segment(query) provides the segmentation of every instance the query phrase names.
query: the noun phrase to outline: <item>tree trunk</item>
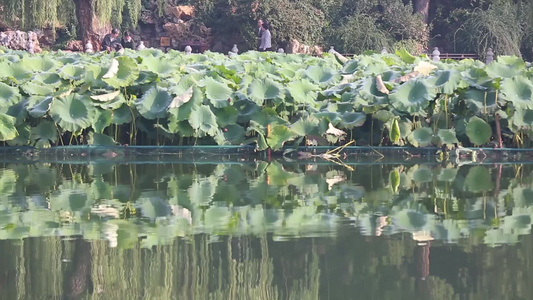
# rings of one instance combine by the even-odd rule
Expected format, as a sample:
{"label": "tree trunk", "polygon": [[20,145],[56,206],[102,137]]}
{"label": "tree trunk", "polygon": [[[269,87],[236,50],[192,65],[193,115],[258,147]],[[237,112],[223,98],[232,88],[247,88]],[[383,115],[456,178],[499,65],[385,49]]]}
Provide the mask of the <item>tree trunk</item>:
{"label": "tree trunk", "polygon": [[111,29],[110,24],[108,20],[101,22],[95,14],[94,11],[95,0],[73,0],[76,7],[76,14],[78,21],[78,31],[82,40],[84,45],[89,41],[91,42],[95,51],[99,51],[101,48],[101,43],[103,39],[106,34],[110,33]]}
{"label": "tree trunk", "polygon": [[427,23],[428,23],[429,11],[429,6],[430,0],[413,0],[414,11],[415,15],[416,13],[420,13],[423,17],[424,22]]}

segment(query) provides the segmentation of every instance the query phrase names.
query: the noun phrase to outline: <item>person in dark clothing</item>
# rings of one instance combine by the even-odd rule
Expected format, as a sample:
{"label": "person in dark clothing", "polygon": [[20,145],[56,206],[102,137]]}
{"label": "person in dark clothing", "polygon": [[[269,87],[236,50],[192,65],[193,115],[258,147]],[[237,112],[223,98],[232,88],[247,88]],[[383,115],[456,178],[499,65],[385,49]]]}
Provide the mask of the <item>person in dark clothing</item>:
{"label": "person in dark clothing", "polygon": [[135,50],[136,48],[136,44],[132,37],[131,36],[129,32],[125,32],[122,40],[122,44],[123,48],[127,48]]}
{"label": "person in dark clothing", "polygon": [[262,28],[263,23],[262,19],[259,19],[257,23],[258,24],[257,35],[257,50],[260,51],[261,39],[261,38],[263,31],[263,26]]}
{"label": "person in dark clothing", "polygon": [[119,44],[118,36],[119,34],[119,30],[117,29],[113,29],[110,34],[107,34],[104,38],[102,44],[102,49],[103,51],[107,51],[109,52],[114,50],[116,46],[116,44]]}

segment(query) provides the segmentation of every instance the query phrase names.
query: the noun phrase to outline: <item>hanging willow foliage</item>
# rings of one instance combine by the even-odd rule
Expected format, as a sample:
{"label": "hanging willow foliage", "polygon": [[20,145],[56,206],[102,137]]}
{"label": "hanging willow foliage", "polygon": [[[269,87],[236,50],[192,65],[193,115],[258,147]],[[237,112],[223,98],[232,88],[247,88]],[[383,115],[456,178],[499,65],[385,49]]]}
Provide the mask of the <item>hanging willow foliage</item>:
{"label": "hanging willow foliage", "polygon": [[[73,0],[0,0],[0,20],[11,26],[18,27],[23,29],[32,28],[54,28],[59,24],[67,26],[76,22],[76,9]],[[127,12],[130,23],[133,27],[137,26],[142,7],[142,0],[89,0],[93,2],[93,7],[95,15],[103,22],[111,22],[113,26],[120,27],[123,20],[123,14]],[[165,0],[158,0],[159,12],[163,11]]]}

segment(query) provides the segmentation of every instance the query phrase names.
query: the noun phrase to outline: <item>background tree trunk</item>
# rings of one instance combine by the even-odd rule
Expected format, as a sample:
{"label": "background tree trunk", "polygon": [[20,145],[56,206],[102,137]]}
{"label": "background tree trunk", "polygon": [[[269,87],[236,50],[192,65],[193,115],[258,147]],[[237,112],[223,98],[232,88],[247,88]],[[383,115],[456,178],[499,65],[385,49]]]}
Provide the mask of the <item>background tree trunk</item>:
{"label": "background tree trunk", "polygon": [[427,23],[428,23],[429,11],[429,6],[430,0],[413,0],[414,14],[418,13],[422,14],[424,22]]}
{"label": "background tree trunk", "polygon": [[95,14],[93,8],[95,0],[73,0],[76,7],[76,15],[78,22],[78,31],[82,40],[84,45],[90,40],[95,51],[99,51],[101,48],[101,43],[105,35],[111,31],[111,26],[109,22],[101,22]]}

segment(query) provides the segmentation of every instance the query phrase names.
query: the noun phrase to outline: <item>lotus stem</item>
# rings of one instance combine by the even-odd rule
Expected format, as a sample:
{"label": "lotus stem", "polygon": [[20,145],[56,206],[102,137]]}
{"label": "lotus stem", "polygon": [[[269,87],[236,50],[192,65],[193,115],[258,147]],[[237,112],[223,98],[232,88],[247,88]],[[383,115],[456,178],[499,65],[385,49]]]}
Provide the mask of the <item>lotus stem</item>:
{"label": "lotus stem", "polygon": [[503,148],[503,143],[501,134],[500,117],[498,114],[496,114],[495,119],[497,135],[498,145],[499,148]]}
{"label": "lotus stem", "polygon": [[445,95],[444,104],[445,119],[446,129],[449,129],[449,121],[447,105],[448,100],[448,96],[447,94]]}

